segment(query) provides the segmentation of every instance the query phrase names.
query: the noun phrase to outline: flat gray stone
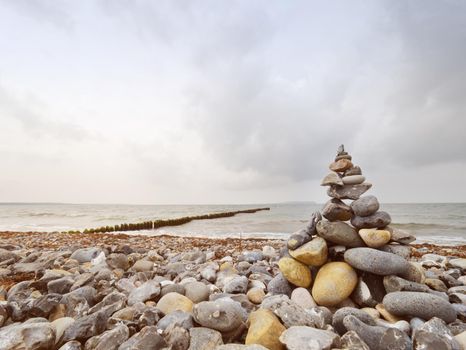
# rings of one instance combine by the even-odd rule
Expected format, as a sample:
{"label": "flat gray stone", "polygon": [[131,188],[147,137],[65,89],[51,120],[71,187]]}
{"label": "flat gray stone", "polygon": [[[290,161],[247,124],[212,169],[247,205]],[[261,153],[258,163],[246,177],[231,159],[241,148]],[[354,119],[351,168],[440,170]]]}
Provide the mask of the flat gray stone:
{"label": "flat gray stone", "polygon": [[338,222],[320,221],[317,225],[317,232],[319,236],[329,241],[339,245],[343,245],[349,247],[361,247],[366,246],[355,229],[349,225],[343,222]]}
{"label": "flat gray stone", "polygon": [[159,283],[153,280],[149,280],[133,290],[128,297],[128,305],[130,306],[140,302],[144,302],[148,300],[152,300],[159,296],[161,289]]}
{"label": "flat gray stone", "polygon": [[428,320],[435,316],[442,319],[448,323],[453,322],[456,318],[456,311],[449,302],[435,295],[429,293],[415,292],[394,292],[386,295],[383,300],[383,304],[388,311],[393,314],[399,316],[406,316],[417,317]]}
{"label": "flat gray stone", "polygon": [[404,259],[397,255],[370,248],[355,248],[347,250],[344,254],[345,261],[353,267],[357,269],[379,275],[389,275],[406,273],[410,267],[408,262]]}
{"label": "flat gray stone", "polygon": [[222,298],[214,301],[207,301],[196,304],[193,308],[193,313],[195,321],[204,327],[205,327],[217,330],[221,332],[230,332],[240,327],[247,317],[245,310],[241,306],[241,304],[226,298]]}
{"label": "flat gray stone", "polygon": [[351,220],[351,224],[358,229],[367,228],[384,228],[391,223],[391,218],[389,214],[383,211],[379,211],[371,215],[365,217],[357,216],[353,216]]}
{"label": "flat gray stone", "polygon": [[340,343],[340,339],[338,335],[330,331],[324,330],[320,330],[315,328],[304,326],[293,326],[284,331],[279,338],[280,342],[285,345],[288,350],[318,349],[327,350],[334,348],[339,347]]}
{"label": "flat gray stone", "polygon": [[354,185],[334,186],[330,186],[327,191],[328,196],[333,198],[342,199],[349,199],[356,200],[373,186],[369,183],[363,183],[361,184]]}
{"label": "flat gray stone", "polygon": [[316,327],[315,318],[307,311],[296,303],[285,296],[277,296],[266,297],[261,304],[261,308],[270,310],[282,321],[283,325],[288,328],[294,326],[305,326]]}
{"label": "flat gray stone", "polygon": [[92,247],[88,247],[90,248],[84,248],[78,249],[71,254],[70,259],[72,259],[76,260],[80,263],[90,262],[90,261],[98,256],[102,251],[100,248]]}
{"label": "flat gray stone", "polygon": [[361,184],[365,181],[365,177],[361,175],[347,175],[342,178],[344,185],[356,185]]}

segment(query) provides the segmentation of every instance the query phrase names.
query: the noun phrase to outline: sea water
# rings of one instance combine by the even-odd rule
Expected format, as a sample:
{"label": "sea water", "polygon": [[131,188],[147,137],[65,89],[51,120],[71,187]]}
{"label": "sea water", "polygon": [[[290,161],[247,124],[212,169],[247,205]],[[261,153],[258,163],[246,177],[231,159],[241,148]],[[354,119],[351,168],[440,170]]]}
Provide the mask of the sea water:
{"label": "sea water", "polygon": [[[297,203],[265,203],[241,205],[120,205],[94,204],[56,204],[6,203],[0,204],[0,231],[43,231],[47,232],[75,230],[127,223],[135,223],[152,220],[173,218],[261,207],[270,207],[271,211],[262,211],[252,214],[240,214],[232,217],[210,220],[193,221],[184,225],[129,233],[151,235],[169,234],[202,237],[242,237],[285,238],[291,233],[301,228],[306,224],[311,213],[322,208],[322,204],[310,202],[299,202]],[[395,204],[381,204],[381,210],[387,211],[392,217],[393,226],[404,229],[416,235],[419,242],[430,242],[440,244],[466,244],[466,203],[423,203]]]}

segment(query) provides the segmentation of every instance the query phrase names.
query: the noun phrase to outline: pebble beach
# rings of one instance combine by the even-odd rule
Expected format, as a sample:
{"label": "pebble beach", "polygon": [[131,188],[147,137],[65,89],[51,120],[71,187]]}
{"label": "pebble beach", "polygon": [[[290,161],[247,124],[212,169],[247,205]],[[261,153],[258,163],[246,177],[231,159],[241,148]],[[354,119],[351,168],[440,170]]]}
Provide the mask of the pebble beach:
{"label": "pebble beach", "polygon": [[153,237],[116,233],[0,232],[0,349],[56,349],[65,350],[116,349],[249,350],[387,349],[466,349],[466,245],[416,244],[413,234],[390,226],[391,215],[381,209],[377,198],[365,193],[372,187],[341,146],[329,167],[331,171],[322,181],[330,198],[321,211],[311,213],[309,223],[285,240],[161,236]]}

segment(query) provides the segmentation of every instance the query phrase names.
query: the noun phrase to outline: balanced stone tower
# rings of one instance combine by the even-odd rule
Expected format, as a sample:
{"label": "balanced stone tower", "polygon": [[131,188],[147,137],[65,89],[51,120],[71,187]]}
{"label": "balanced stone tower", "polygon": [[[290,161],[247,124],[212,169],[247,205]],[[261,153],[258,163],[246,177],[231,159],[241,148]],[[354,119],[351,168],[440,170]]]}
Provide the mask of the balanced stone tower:
{"label": "balanced stone tower", "polygon": [[[411,349],[416,334],[411,334],[410,321],[420,319],[425,321],[438,318],[449,324],[456,320],[456,312],[445,296],[425,284],[425,272],[421,264],[409,260],[412,250],[410,244],[416,238],[408,233],[390,226],[391,218],[387,212],[381,210],[376,196],[364,194],[373,187],[365,178],[360,167],[353,164],[352,159],[341,144],[334,161],[329,165],[330,173],[323,178],[321,185],[328,187],[327,192],[330,199],[319,212],[312,213],[309,225],[290,236],[278,264],[281,274],[292,286],[291,299],[301,293],[308,293],[302,289],[311,291],[312,301],[317,307],[329,311],[333,318],[332,325],[328,330],[337,332],[340,336],[352,330],[371,349],[385,349],[388,345],[392,349]],[[377,313],[379,317],[370,317],[371,313]]]}

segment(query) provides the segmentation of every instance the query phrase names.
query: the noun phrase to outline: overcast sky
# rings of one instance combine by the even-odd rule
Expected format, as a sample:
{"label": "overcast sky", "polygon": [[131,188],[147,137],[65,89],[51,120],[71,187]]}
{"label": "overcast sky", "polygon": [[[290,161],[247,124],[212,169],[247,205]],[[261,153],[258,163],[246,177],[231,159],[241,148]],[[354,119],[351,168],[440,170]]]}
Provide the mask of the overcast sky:
{"label": "overcast sky", "polygon": [[341,143],[347,148],[382,202],[466,202],[466,2],[462,0],[376,1],[245,1],[0,0],[0,200],[94,203],[257,203],[302,200],[325,201],[325,188],[318,186]]}

